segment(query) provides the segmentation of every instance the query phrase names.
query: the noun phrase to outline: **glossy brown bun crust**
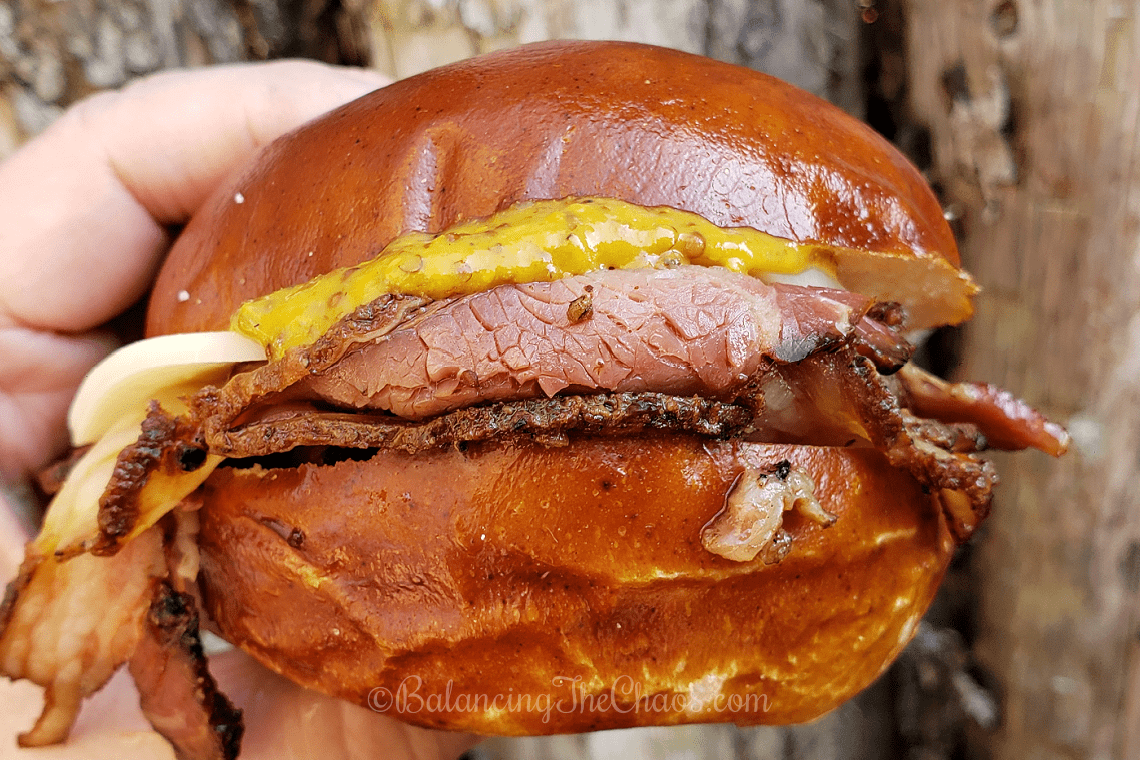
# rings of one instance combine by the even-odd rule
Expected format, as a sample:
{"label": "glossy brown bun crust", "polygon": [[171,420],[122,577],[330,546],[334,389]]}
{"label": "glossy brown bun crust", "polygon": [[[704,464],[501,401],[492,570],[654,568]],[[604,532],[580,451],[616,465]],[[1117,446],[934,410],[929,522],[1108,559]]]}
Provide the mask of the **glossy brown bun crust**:
{"label": "glossy brown bun crust", "polygon": [[969,315],[968,287],[955,279],[958,251],[939,204],[918,171],[880,135],[828,103],[761,73],[673,50],[627,43],[561,42],[522,47],[466,61],[403,80],[341,108],[270,146],[247,171],[219,190],[190,223],[166,261],[153,292],[147,327],[149,334],[225,329],[233,309],[243,301],[372,258],[402,231],[443,231],[460,220],[486,217],[519,201],[584,196],[615,197],[645,206],[663,205],[698,213],[722,227],[746,225],[781,238],[881,253],[874,261],[840,261],[840,282],[873,298],[880,279],[911,290],[913,319],[923,326],[960,320]]}
{"label": "glossy brown bun crust", "polygon": [[[849,698],[881,672],[911,636],[947,565],[953,546],[936,500],[873,451],[739,445],[665,436],[572,440],[565,449],[500,443],[413,457],[384,452],[366,461],[273,470],[220,468],[203,486],[201,583],[209,612],[227,638],[298,682],[422,724],[490,733],[530,734],[697,721],[780,723],[809,720]],[[941,209],[915,169],[872,131],[823,102],[762,74],[669,50],[622,43],[555,43],[508,51],[426,73],[376,92],[277,142],[201,210],[177,243],[158,279],[147,320],[150,334],[224,328],[239,302],[372,257],[401,231],[444,229],[458,220],[485,216],[523,200],[592,194],[694,211],[723,226],[746,225],[793,240],[873,250],[903,261],[958,262]],[[791,553],[778,565],[733,562],[705,551],[699,537],[745,467],[769,468],[784,458],[803,468],[815,482],[820,503],[840,519],[828,530],[788,512],[784,525],[795,538]],[[531,709],[508,699],[529,694]]]}
{"label": "glossy brown bun crust", "polygon": [[[855,694],[881,672],[911,637],[945,570],[953,545],[937,501],[875,451],[705,442],[687,436],[584,440],[562,448],[487,446],[422,455],[382,454],[371,460],[289,470],[219,470],[206,483],[201,521],[202,579],[207,609],[231,640],[297,682],[422,725],[496,734],[538,734],[697,721],[777,724],[810,720]],[[830,529],[788,512],[783,526],[793,537],[793,551],[777,565],[732,562],[703,549],[700,528],[718,512],[742,466],[764,466],[784,459],[813,476],[819,501],[839,517]],[[473,710],[499,694],[502,712]],[[533,696],[530,710],[507,699]]]}

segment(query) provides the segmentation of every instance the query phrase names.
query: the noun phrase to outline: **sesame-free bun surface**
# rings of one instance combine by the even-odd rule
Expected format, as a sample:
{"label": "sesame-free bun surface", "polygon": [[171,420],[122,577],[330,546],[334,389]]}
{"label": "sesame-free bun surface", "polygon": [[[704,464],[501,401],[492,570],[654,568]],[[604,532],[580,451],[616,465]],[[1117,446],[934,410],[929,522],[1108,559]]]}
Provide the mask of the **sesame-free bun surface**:
{"label": "sesame-free bun surface", "polygon": [[[369,460],[287,469],[218,470],[204,485],[201,523],[202,583],[207,609],[226,637],[296,682],[418,724],[493,734],[538,734],[699,721],[775,724],[810,720],[855,694],[878,675],[910,639],[947,566],[954,545],[935,497],[870,450],[705,442],[692,437],[659,435],[646,438],[583,438],[565,447],[486,445],[415,456],[385,452]],[[699,530],[718,512],[742,467],[768,467],[783,459],[812,476],[820,503],[839,518],[829,529],[789,512],[783,525],[793,537],[792,551],[778,564],[732,562],[703,549]],[[498,710],[472,709],[481,696],[503,695]],[[531,694],[530,709],[506,698]]]}
{"label": "sesame-free bun surface", "polygon": [[349,104],[273,143],[206,203],[176,243],[154,288],[148,319],[149,334],[223,329],[240,302],[376,256],[392,238],[406,231],[440,232],[459,220],[482,218],[521,201],[579,196],[614,197],[646,206],[668,206],[697,213],[723,227],[749,226],[787,240],[833,247],[838,278],[849,289],[907,304],[913,328],[959,321],[969,316],[973,283],[957,269],[958,255],[942,209],[916,169],[882,137],[832,105],[765,74],[677,51],[632,43],[558,42],[521,47],[464,61],[400,81]]}
{"label": "sesame-free bun surface", "polygon": [[[811,720],[868,685],[906,644],[941,579],[954,546],[936,498],[872,450],[761,446],[679,436],[585,438],[572,435],[564,448],[505,441],[412,456],[384,451],[324,466],[219,468],[201,488],[201,583],[208,611],[225,637],[298,683],[428,726],[506,734],[537,734],[683,722],[784,723]],[[696,212],[723,226],[747,225],[800,243],[832,246],[839,279],[854,290],[906,301],[914,326],[965,318],[970,290],[940,208],[916,170],[871,130],[826,103],[762,74],[674,51],[624,43],[549,43],[492,54],[413,77],[347,105],[273,144],[213,197],[189,224],[163,267],[149,307],[150,334],[221,329],[242,301],[375,256],[395,235],[412,230],[434,231],[532,199],[602,196]],[[785,458],[812,477],[822,506],[839,517],[827,530],[791,511],[784,520],[794,545],[780,564],[733,562],[704,550],[699,536],[746,467],[769,470]],[[473,701],[531,694],[531,706]]]}

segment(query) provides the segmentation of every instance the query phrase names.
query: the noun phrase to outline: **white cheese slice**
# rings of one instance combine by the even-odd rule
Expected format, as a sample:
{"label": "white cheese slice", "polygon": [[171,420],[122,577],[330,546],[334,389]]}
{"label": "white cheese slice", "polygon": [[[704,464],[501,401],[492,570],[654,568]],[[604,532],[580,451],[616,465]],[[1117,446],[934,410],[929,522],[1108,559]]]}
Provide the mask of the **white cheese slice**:
{"label": "white cheese slice", "polygon": [[233,331],[167,335],[131,343],[113,352],[89,372],[80,386],[69,411],[68,423],[73,445],[78,447],[96,442],[125,416],[134,416],[140,408],[144,413],[150,400],[157,397],[163,389],[187,384],[240,362],[265,361],[266,355],[262,345]]}
{"label": "white cheese slice", "polygon": [[[35,541],[35,549],[41,554],[81,552],[98,534],[98,502],[112,476],[120,451],[137,440],[151,401],[158,401],[168,413],[179,414],[187,410],[182,400],[208,384],[225,382],[234,364],[266,360],[263,346],[231,331],[161,336],[129,344],[113,352],[86,375],[69,410],[68,422],[74,446],[93,445],[75,465],[47,510],[43,528]],[[161,504],[143,504],[145,513],[140,519],[139,530],[147,528],[205,478],[222,457],[211,457],[199,471],[173,479],[155,490]]]}

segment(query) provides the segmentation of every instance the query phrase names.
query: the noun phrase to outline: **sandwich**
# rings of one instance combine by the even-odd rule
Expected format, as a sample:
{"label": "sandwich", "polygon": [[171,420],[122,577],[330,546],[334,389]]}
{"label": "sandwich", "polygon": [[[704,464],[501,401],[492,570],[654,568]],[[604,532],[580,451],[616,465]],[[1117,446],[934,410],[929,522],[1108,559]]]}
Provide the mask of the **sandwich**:
{"label": "sandwich", "polygon": [[180,235],[153,285],[144,341],[124,347],[88,376],[70,412],[74,444],[85,448],[58,492],[0,611],[0,670],[45,686],[47,707],[23,744],[62,742],[83,700],[125,662],[138,682],[143,711],[185,757],[235,756],[241,736],[240,712],[213,686],[197,634],[205,627],[297,683],[422,726],[510,736],[709,721],[780,724],[808,721],[846,701],[880,674],[913,636],[955,550],[987,515],[997,477],[986,447],[1064,453],[1068,435],[1009,393],[982,383],[948,383],[911,364],[911,335],[968,318],[977,286],[963,270],[940,205],[918,171],[880,135],[827,103],[761,73],[671,50],[629,43],[555,42],[498,52],[424,73],[369,94],[274,142],[214,194]]}

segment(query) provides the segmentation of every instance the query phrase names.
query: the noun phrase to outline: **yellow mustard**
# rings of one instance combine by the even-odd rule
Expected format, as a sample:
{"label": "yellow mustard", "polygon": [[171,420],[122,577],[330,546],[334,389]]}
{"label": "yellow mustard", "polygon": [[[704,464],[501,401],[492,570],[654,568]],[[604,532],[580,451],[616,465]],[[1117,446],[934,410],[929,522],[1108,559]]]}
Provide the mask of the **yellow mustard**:
{"label": "yellow mustard", "polygon": [[502,284],[548,281],[601,269],[664,268],[687,264],[722,267],[755,276],[767,273],[797,274],[813,266],[833,274],[829,255],[817,246],[803,246],[746,227],[723,229],[696,214],[665,207],[649,208],[609,198],[575,198],[519,204],[485,219],[461,223],[440,234],[410,233],[394,239],[373,261],[321,275],[308,282],[244,303],[233,315],[230,328],[266,345],[272,358],[279,358],[290,348],[311,344],[353,310],[386,294],[399,293],[438,299],[482,291]]}

